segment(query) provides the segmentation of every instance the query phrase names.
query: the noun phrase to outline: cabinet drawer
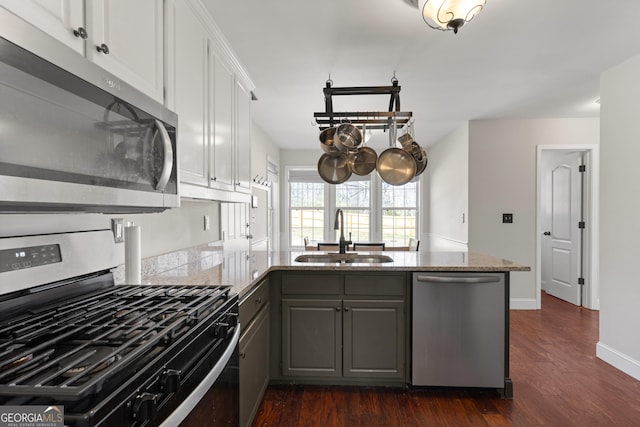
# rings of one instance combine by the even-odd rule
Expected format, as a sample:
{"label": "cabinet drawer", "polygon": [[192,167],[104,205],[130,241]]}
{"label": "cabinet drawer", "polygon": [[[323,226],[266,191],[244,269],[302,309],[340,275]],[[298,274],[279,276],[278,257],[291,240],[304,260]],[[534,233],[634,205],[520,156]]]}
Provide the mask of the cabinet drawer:
{"label": "cabinet drawer", "polygon": [[360,274],[358,275],[347,275],[345,278],[345,295],[388,296],[403,296],[405,293],[405,275],[391,275],[369,274]]}
{"label": "cabinet drawer", "polygon": [[265,279],[249,294],[239,303],[239,320],[242,328],[246,328],[249,324],[251,320],[256,314],[269,300],[269,283],[267,279]]}
{"label": "cabinet drawer", "polygon": [[300,294],[304,295],[321,294],[329,294],[333,295],[341,293],[343,276],[339,275],[311,274],[307,275],[299,274],[287,274],[282,276],[282,294]]}

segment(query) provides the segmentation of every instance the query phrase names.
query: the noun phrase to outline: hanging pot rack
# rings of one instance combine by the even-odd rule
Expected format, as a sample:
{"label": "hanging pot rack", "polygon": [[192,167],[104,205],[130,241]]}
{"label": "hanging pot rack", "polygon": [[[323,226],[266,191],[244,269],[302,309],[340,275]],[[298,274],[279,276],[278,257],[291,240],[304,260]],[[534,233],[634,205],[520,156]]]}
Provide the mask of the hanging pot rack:
{"label": "hanging pot rack", "polygon": [[[358,126],[366,125],[366,128],[372,130],[376,129],[385,131],[389,129],[394,121],[398,129],[403,128],[412,119],[412,112],[406,112],[400,111],[400,99],[399,94],[401,87],[398,83],[398,79],[394,76],[391,81],[391,86],[340,87],[333,87],[333,82],[330,78],[323,89],[325,101],[325,112],[318,112],[314,113],[314,117],[321,131],[345,121]],[[388,111],[344,112],[337,112],[333,111],[333,96],[352,96],[354,95],[386,95],[390,96]]]}

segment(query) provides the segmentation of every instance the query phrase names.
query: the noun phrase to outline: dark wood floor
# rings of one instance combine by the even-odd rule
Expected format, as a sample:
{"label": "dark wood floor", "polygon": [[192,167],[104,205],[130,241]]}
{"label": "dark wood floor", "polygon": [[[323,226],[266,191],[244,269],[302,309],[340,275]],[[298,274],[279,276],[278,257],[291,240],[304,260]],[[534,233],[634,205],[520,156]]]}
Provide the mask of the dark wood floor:
{"label": "dark wood floor", "polygon": [[310,386],[276,386],[268,389],[253,426],[291,427],[314,426],[326,427],[343,426],[347,427],[461,426],[640,426],[640,382],[621,372],[595,357],[595,347],[598,337],[598,312],[576,307],[545,294],[542,299],[542,311],[511,311],[511,375],[514,385],[514,399],[502,401],[496,393],[488,391],[420,390],[375,388]]}

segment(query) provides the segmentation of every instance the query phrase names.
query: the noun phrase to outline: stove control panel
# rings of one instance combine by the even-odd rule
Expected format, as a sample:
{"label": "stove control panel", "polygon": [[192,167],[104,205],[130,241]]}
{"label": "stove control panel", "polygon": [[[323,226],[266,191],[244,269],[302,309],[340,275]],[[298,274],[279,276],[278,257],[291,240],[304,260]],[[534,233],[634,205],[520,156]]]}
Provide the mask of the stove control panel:
{"label": "stove control panel", "polygon": [[62,258],[59,244],[50,244],[38,246],[26,247],[6,249],[0,250],[0,272],[4,272],[29,268],[55,263],[61,262]]}

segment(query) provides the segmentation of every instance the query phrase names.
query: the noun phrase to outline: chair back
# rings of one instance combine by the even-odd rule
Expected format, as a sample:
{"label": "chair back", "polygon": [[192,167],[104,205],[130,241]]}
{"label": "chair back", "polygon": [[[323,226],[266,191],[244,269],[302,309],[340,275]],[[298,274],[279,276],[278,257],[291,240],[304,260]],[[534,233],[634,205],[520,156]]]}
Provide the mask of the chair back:
{"label": "chair back", "polygon": [[339,245],[337,244],[332,244],[318,243],[317,248],[318,251],[338,251],[339,249]]}
{"label": "chair back", "polygon": [[359,250],[372,251],[384,251],[385,249],[385,243],[354,243],[353,245],[353,249],[356,250],[361,249]]}
{"label": "chair back", "polygon": [[420,241],[415,239],[416,238],[410,238],[409,241],[409,251],[418,251]]}

